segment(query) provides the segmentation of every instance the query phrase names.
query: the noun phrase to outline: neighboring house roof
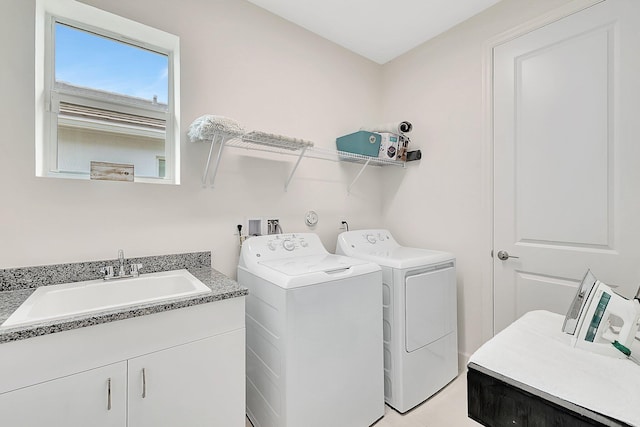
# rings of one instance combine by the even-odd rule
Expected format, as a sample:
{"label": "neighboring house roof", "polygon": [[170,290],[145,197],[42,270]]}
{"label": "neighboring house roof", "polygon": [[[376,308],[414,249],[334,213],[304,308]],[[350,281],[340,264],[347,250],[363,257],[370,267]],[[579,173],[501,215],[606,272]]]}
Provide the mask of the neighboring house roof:
{"label": "neighboring house roof", "polygon": [[160,119],[106,110],[79,105],[62,102],[60,102],[59,114],[69,117],[81,118],[116,124],[116,123],[159,130],[166,130],[166,120]]}
{"label": "neighboring house roof", "polygon": [[59,114],[65,117],[72,118],[85,119],[113,124],[123,124],[148,129],[165,130],[167,120],[143,115],[144,110],[159,113],[165,113],[169,110],[167,104],[158,102],[156,97],[151,100],[83,87],[77,86],[62,82],[56,82],[56,89],[61,92],[85,98],[103,101],[129,107],[140,109],[141,114],[134,114],[104,109],[82,104],[60,101]]}

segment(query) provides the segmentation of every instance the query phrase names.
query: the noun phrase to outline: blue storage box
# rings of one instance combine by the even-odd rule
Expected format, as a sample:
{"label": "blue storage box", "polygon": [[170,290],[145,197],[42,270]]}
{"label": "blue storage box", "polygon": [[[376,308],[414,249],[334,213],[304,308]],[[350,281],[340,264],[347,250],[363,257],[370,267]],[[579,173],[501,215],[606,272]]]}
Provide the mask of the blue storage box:
{"label": "blue storage box", "polygon": [[378,157],[381,143],[381,135],[379,134],[366,131],[359,131],[351,134],[339,137],[336,140],[337,150],[367,156]]}

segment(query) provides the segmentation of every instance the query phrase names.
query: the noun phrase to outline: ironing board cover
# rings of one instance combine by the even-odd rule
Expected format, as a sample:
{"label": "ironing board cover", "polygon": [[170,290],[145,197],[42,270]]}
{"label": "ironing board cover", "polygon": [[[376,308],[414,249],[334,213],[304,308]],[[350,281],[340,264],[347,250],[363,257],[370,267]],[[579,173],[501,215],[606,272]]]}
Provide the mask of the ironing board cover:
{"label": "ironing board cover", "polygon": [[[470,357],[470,362],[559,398],[634,426],[640,426],[640,366],[627,359],[618,359],[589,352],[570,345],[571,336],[562,332],[564,316],[546,311],[532,311],[523,316],[483,345]],[[632,352],[636,357],[640,356],[640,344],[637,340]]]}

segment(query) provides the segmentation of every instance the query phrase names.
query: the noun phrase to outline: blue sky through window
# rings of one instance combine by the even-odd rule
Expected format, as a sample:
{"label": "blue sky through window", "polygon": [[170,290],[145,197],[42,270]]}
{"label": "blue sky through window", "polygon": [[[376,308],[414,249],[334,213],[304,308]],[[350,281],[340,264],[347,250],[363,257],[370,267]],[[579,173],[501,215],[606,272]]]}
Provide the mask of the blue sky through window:
{"label": "blue sky through window", "polygon": [[155,95],[159,103],[168,103],[168,56],[164,55],[77,29],[57,22],[55,28],[55,81],[152,100]]}

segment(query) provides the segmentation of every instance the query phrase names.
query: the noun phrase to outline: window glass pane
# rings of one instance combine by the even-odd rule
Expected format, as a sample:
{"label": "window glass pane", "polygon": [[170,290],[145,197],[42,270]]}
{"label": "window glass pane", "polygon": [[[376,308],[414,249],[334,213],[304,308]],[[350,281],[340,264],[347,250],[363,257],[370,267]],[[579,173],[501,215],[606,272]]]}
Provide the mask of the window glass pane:
{"label": "window glass pane", "polygon": [[158,176],[161,177],[165,177],[166,173],[166,163],[165,158],[158,158]]}
{"label": "window glass pane", "polygon": [[57,170],[61,172],[88,173],[91,161],[133,164],[135,176],[163,178],[157,164],[157,157],[165,155],[165,148],[168,88],[168,56],[60,23],[55,23],[55,89],[60,95],[57,122]]}
{"label": "window glass pane", "polygon": [[156,96],[157,102],[166,104],[168,100],[168,56],[75,28],[58,22],[55,26],[55,83],[62,83],[135,97],[152,101]]}

